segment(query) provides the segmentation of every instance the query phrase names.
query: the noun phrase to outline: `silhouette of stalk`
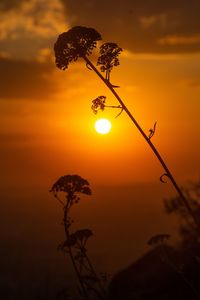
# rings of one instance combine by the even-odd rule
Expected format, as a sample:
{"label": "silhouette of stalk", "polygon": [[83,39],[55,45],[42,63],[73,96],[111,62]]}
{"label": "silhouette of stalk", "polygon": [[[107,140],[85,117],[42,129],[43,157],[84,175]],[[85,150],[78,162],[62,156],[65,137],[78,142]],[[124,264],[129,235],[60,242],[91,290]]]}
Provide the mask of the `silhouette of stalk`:
{"label": "silhouette of stalk", "polygon": [[120,105],[120,106],[126,113],[132,121],[144,138],[159,161],[166,173],[161,176],[161,181],[163,181],[163,176],[167,176],[171,181],[174,187],[181,198],[185,206],[190,214],[193,218],[197,226],[199,227],[199,221],[196,217],[191,208],[186,198],[181,189],[178,185],[172,173],[169,169],[158,151],[152,142],[150,138],[146,134],[141,127],[122,100],[114,89],[112,84],[102,76],[102,75],[89,59],[85,56],[82,57],[91,68],[100,78],[105,84],[109,89],[118,101]]}
{"label": "silhouette of stalk", "polygon": [[[76,264],[73,254],[71,246],[69,244],[68,249],[68,253],[72,262],[75,272],[78,278],[79,282],[81,286],[82,292],[86,300],[89,300],[89,297],[86,290],[84,285],[81,279],[81,277]],[[67,213],[69,208],[68,205],[69,201],[64,207],[64,216],[63,220],[64,222],[64,226],[66,238],[66,240],[69,240],[70,236],[70,235],[67,224]]]}
{"label": "silhouette of stalk", "polygon": [[[72,262],[76,274],[80,284],[80,293],[84,300],[91,300],[91,291],[98,297],[96,299],[105,300],[105,291],[100,279],[97,274],[87,254],[86,243],[89,237],[93,235],[90,229],[84,229],[78,230],[72,233],[70,229],[73,222],[69,214],[72,206],[79,202],[80,198],[77,193],[87,194],[85,195],[91,195],[91,190],[88,181],[84,179],[77,175],[67,175],[61,177],[55,182],[50,191],[54,193],[54,195],[63,206],[63,220],[65,235],[65,240],[59,247],[59,249],[68,254]],[[58,197],[58,193],[63,192],[66,194],[65,200],[63,201]]]}
{"label": "silhouette of stalk", "polygon": [[[194,249],[198,249],[199,247],[200,242],[199,237],[199,233],[193,221],[193,220],[188,212],[180,199],[180,197],[172,197],[174,198],[166,199],[164,200],[164,204],[166,213],[171,214],[176,214],[179,219],[180,224],[179,227],[179,231],[181,239],[181,246],[186,249],[186,248],[193,252]],[[193,211],[197,217],[200,217],[200,186],[199,182],[195,183],[189,183],[189,184],[185,186],[184,191],[187,196],[187,200],[188,200]],[[194,257],[194,252],[193,255]]]}
{"label": "silhouette of stalk", "polygon": [[[93,70],[96,74],[103,82],[107,86],[110,91],[115,97],[120,104],[119,108],[126,113],[131,120],[139,131],[157,158],[163,168],[165,172],[160,178],[161,182],[165,183],[164,177],[168,177],[178,194],[182,200],[183,204],[186,208],[193,219],[199,231],[200,229],[200,223],[193,211],[184,194],[179,186],[176,181],[174,176],[167,166],[162,157],[152,142],[151,139],[155,132],[156,122],[154,125],[154,129],[150,129],[150,133],[151,134],[147,135],[129,110],[121,98],[115,90],[116,86],[111,84],[110,79],[110,73],[113,67],[119,65],[119,61],[117,57],[120,53],[123,50],[114,43],[107,43],[103,44],[100,48],[100,57],[98,58],[97,65],[101,65],[100,70],[107,73],[105,79],[88,57],[96,46],[97,41],[101,40],[101,35],[94,29],[80,26],[76,26],[71,29],[67,32],[62,33],[58,38],[55,44],[54,48],[56,60],[56,64],[58,68],[65,70],[72,61],[76,61],[78,58],[82,58],[86,63],[87,69]],[[102,105],[101,100],[100,103]],[[106,107],[105,105],[102,107]]]}

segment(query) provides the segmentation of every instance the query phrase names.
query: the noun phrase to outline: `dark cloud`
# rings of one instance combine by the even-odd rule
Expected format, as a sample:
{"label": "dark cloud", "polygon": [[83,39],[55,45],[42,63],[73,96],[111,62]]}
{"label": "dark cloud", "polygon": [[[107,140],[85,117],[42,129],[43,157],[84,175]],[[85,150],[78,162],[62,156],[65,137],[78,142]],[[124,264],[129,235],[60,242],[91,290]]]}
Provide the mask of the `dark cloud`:
{"label": "dark cloud", "polygon": [[20,61],[5,59],[0,59],[0,98],[7,99],[40,99],[48,99],[51,94],[55,92],[56,87],[52,83],[51,78],[51,74],[55,68],[54,66],[49,63],[43,63],[27,61]]}
{"label": "dark cloud", "polygon": [[[200,0],[170,0],[166,1],[160,0],[129,0],[117,1],[113,0],[109,1],[105,0],[63,0],[66,6],[67,12],[72,21],[71,25],[77,25],[77,24],[94,27],[103,35],[104,39],[118,42],[122,47],[130,49],[134,52],[153,53],[173,53],[196,52],[200,51],[200,17],[199,19],[200,4]],[[173,40],[173,43],[167,42]]]}
{"label": "dark cloud", "polygon": [[5,11],[13,8],[14,7],[18,6],[19,4],[20,6],[20,1],[18,0],[1,0],[0,7],[0,9]]}
{"label": "dark cloud", "polygon": [[68,28],[65,13],[65,8],[60,0],[42,0],[44,1],[36,0],[24,0],[18,1],[17,6],[14,1],[8,1],[9,5],[6,5],[7,2],[0,3],[0,54],[5,56],[23,60],[26,59],[36,59],[43,49],[47,49],[52,45],[58,34]]}

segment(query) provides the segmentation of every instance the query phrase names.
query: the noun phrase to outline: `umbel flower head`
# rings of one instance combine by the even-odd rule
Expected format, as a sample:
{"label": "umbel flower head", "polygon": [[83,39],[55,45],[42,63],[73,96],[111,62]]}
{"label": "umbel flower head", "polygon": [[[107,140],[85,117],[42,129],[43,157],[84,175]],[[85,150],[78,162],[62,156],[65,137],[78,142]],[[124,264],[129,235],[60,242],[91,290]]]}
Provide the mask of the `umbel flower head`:
{"label": "umbel flower head", "polygon": [[105,107],[106,97],[102,95],[100,97],[99,95],[96,99],[92,100],[92,104],[91,109],[93,110],[94,114],[97,114],[98,110],[104,111]]}
{"label": "umbel flower head", "polygon": [[96,42],[100,40],[101,40],[101,35],[94,29],[81,26],[75,26],[68,31],[63,33],[59,35],[57,40],[54,46],[54,50],[55,54],[56,62],[57,67],[63,70],[65,70],[72,61],[76,61],[79,57],[83,57],[92,53],[92,51],[96,46]]}
{"label": "umbel flower head", "polygon": [[97,65],[100,65],[100,70],[103,72],[107,71],[106,72],[106,78],[109,79],[109,75],[113,67],[119,65],[119,61],[118,57],[121,52],[122,52],[122,48],[118,47],[119,46],[115,43],[107,42],[109,43],[104,43],[100,48],[100,55],[97,62]]}
{"label": "umbel flower head", "polygon": [[89,229],[80,229],[82,230],[77,230],[76,232],[71,234],[67,240],[61,245],[64,247],[71,247],[75,245],[76,245],[76,244],[78,240],[80,242],[82,246],[86,246],[85,245],[88,239],[89,238],[93,235],[92,231]]}
{"label": "umbel flower head", "polygon": [[61,176],[54,184],[51,189],[50,192],[58,193],[59,192],[64,192],[69,195],[73,195],[77,193],[81,193],[89,195],[91,195],[91,189],[90,189],[88,181],[85,179],[84,179],[78,175],[64,175],[66,176]]}

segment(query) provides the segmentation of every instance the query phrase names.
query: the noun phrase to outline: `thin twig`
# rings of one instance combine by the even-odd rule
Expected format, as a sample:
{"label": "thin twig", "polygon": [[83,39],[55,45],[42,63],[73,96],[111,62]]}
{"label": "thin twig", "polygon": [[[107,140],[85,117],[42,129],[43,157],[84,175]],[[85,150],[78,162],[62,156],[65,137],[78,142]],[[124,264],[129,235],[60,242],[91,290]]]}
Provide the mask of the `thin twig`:
{"label": "thin twig", "polygon": [[200,230],[200,223],[190,206],[190,205],[182,191],[171,172],[164,161],[160,154],[154,145],[136,120],[126,106],[120,97],[116,92],[113,87],[112,84],[105,79],[93,64],[88,58],[87,56],[83,56],[83,58],[86,62],[100,78],[106,85],[118,101],[120,105],[132,121],[136,127],[142,135],[159,161],[173,185],[182,200],[183,203],[190,214],[199,230]]}

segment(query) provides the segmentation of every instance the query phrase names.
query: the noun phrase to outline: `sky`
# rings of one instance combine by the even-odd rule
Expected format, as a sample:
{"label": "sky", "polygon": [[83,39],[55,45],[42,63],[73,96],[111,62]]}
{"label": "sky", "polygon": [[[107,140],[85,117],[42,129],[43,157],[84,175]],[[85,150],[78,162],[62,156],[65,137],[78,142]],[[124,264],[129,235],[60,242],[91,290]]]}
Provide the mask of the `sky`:
{"label": "sky", "polygon": [[[120,86],[119,93],[146,133],[157,120],[157,130],[154,141],[181,180],[193,179],[199,176],[199,159],[197,148],[199,144],[199,99],[199,50],[200,42],[198,12],[198,1],[191,1],[189,6],[187,1],[170,1],[166,3],[159,1],[120,1],[116,3],[111,1],[43,1],[31,0],[29,1],[1,1],[0,12],[0,71],[1,80],[0,85],[1,125],[0,132],[3,163],[1,180],[4,186],[9,184],[10,178],[17,185],[39,184],[43,181],[53,180],[63,172],[80,172],[96,183],[105,184],[108,180],[113,184],[141,181],[155,181],[161,170],[137,131],[125,115],[115,119],[117,112],[112,109],[96,116],[109,116],[114,127],[110,135],[103,137],[96,135],[93,129],[95,118],[90,109],[91,101],[101,94],[106,94],[108,103],[116,103],[100,81],[85,67],[81,61],[76,64],[71,64],[69,70],[62,72],[55,67],[54,60],[53,46],[59,33],[79,24],[96,28],[101,34],[104,41],[114,41],[123,48],[119,67],[113,70],[113,82]],[[123,179],[115,174],[119,172],[126,174]],[[87,168],[90,161],[95,169]],[[107,166],[106,173],[101,158]],[[54,160],[53,157],[63,158]],[[138,171],[133,173],[134,167]]]}
{"label": "sky", "polygon": [[[200,2],[196,0],[167,0],[125,0],[121,1],[91,0],[8,0],[1,0],[0,5],[0,172],[2,211],[2,232],[11,256],[12,250],[10,241],[17,238],[24,242],[26,227],[35,232],[34,239],[37,246],[37,230],[33,225],[27,226],[28,222],[38,217],[38,224],[42,225],[47,217],[37,216],[39,211],[53,218],[58,217],[51,202],[48,190],[57,178],[66,174],[78,174],[88,179],[94,192],[99,210],[94,209],[88,218],[90,224],[94,224],[101,241],[101,227],[97,221],[99,213],[112,212],[112,217],[107,216],[104,226],[108,226],[113,237],[113,241],[106,239],[111,254],[112,244],[117,248],[117,220],[121,202],[125,203],[124,220],[131,207],[134,215],[130,219],[135,229],[140,224],[143,234],[137,247],[130,245],[131,251],[138,257],[148,236],[158,229],[174,229],[174,223],[161,217],[163,198],[175,193],[170,184],[160,186],[159,179],[163,172],[158,162],[139,133],[124,112],[116,118],[119,111],[115,109],[106,109],[103,113],[93,114],[91,108],[91,101],[100,95],[106,95],[108,105],[119,105],[97,76],[86,68],[85,64],[80,60],[70,65],[66,71],[62,71],[55,67],[53,47],[58,35],[73,26],[80,25],[95,28],[102,36],[103,42],[116,42],[123,50],[120,59],[120,66],[112,70],[111,81],[120,87],[117,91],[146,133],[157,122],[156,132],[153,141],[180,184],[199,179],[200,161],[199,153],[200,137],[199,133],[200,89],[200,21],[199,16]],[[112,131],[107,135],[100,135],[94,131],[94,123],[100,117],[108,117],[112,123]],[[137,232],[129,229],[123,244],[125,245],[129,235],[138,236]],[[48,221],[43,234],[53,228]],[[8,230],[14,217],[15,231]],[[112,208],[116,200],[118,207],[115,215]],[[119,248],[115,263],[119,261],[120,253]],[[145,228],[150,219],[149,231]],[[95,62],[97,51],[91,59]],[[128,261],[121,260],[120,266]],[[142,189],[141,197],[137,187]],[[110,260],[109,253],[106,260]]]}

